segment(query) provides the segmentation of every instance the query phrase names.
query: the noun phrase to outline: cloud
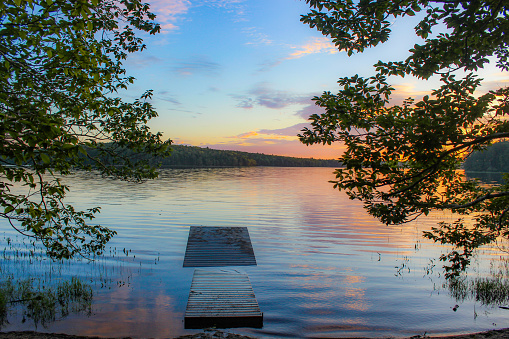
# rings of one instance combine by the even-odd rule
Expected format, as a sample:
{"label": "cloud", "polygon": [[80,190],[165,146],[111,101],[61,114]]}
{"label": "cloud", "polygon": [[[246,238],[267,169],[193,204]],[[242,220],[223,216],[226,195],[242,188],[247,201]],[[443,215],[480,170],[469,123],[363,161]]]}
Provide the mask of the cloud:
{"label": "cloud", "polygon": [[[402,105],[403,101],[408,98],[413,98],[416,102],[422,100],[423,96],[428,95],[431,97],[431,93],[443,85],[443,82],[440,81],[440,77],[436,76],[427,81],[414,78],[410,78],[405,82],[401,82],[400,78],[396,77],[397,84],[391,85],[396,89],[392,93],[390,103],[392,105]],[[509,72],[498,72],[500,73],[486,74],[480,74],[479,77],[486,79],[481,82],[481,86],[475,91],[474,96],[479,96],[488,92],[502,87],[509,86]]]}
{"label": "cloud", "polygon": [[287,127],[278,129],[264,129],[242,133],[238,135],[227,137],[227,139],[230,139],[229,143],[233,143],[239,145],[253,145],[270,144],[279,143],[283,141],[294,141],[298,139],[298,135],[304,127],[309,127],[309,123],[301,123],[291,126]]}
{"label": "cloud", "polygon": [[311,115],[314,114],[320,115],[324,113],[325,109],[314,104],[314,101],[311,100],[311,95],[309,101],[312,102],[308,105],[307,105],[300,110],[296,112],[296,115],[304,119],[308,120]]}
{"label": "cloud", "polygon": [[161,25],[161,29],[162,33],[166,33],[178,29],[177,22],[181,20],[184,15],[188,13],[191,3],[189,0],[152,0],[150,3],[150,11],[157,15],[156,20]]}
{"label": "cloud", "polygon": [[219,75],[221,68],[219,64],[209,60],[205,57],[194,57],[187,60],[180,61],[173,69],[174,72],[181,76],[187,76],[199,74],[209,76],[215,76]]}
{"label": "cloud", "polygon": [[431,90],[425,89],[421,89],[426,85],[430,84],[420,84],[418,79],[413,82],[408,82],[390,85],[395,89],[392,93],[390,99],[389,106],[398,105],[402,105],[405,100],[412,97],[415,101],[420,101],[423,96],[431,94]]}
{"label": "cloud", "polygon": [[201,144],[200,147],[209,147],[213,149],[230,150],[244,151],[246,152],[270,154],[286,156],[301,157],[312,157],[320,159],[337,159],[341,155],[345,148],[345,147],[339,144],[327,145],[317,145],[307,146],[303,144],[296,138],[292,139],[276,138],[251,138],[249,139],[232,139],[225,142]]}
{"label": "cloud", "polygon": [[279,59],[275,61],[267,61],[258,65],[261,67],[256,71],[261,72],[265,72],[269,71],[273,68],[277,66],[282,63],[283,60],[287,60],[285,59]]}
{"label": "cloud", "polygon": [[150,11],[157,15],[156,20],[161,26],[161,32],[166,33],[177,30],[179,28],[178,24],[185,19],[185,15],[194,7],[206,6],[220,8],[235,15],[235,21],[245,21],[244,7],[243,4],[244,0],[204,0],[192,2],[189,0],[150,0]]}
{"label": "cloud", "polygon": [[193,115],[193,118],[197,118],[196,114],[197,115],[201,115],[204,113],[188,110],[180,109],[176,109],[168,108],[167,111],[179,112]]}
{"label": "cloud", "polygon": [[247,27],[249,28],[245,28],[241,31],[251,40],[245,44],[252,45],[269,45],[273,44],[273,42],[266,34],[262,33],[260,33],[256,27]]}
{"label": "cloud", "polygon": [[290,46],[291,50],[292,49],[296,51],[285,57],[280,58],[276,60],[268,61],[260,65],[259,72],[264,72],[269,70],[287,60],[298,59],[307,55],[312,54],[317,54],[322,53],[333,54],[340,53],[336,46],[332,43],[330,39],[326,37],[314,37],[308,42],[301,46]]}
{"label": "cloud", "polygon": [[292,48],[299,49],[284,59],[286,60],[300,58],[306,55],[310,54],[325,53],[332,54],[339,53],[339,51],[329,38],[325,37],[315,37],[309,42],[302,46],[298,47],[294,47]]}
{"label": "cloud", "polygon": [[[234,21],[237,22],[243,21],[247,21],[245,14],[245,8],[244,4],[245,0],[199,0],[199,5],[204,5],[217,8],[220,8],[224,10],[228,13],[234,14]],[[198,5],[198,1],[197,4]]]}
{"label": "cloud", "polygon": [[158,97],[159,100],[161,100],[172,103],[176,105],[181,105],[181,102],[176,99],[172,97],[164,96],[166,97]]}
{"label": "cloud", "polygon": [[482,81],[482,85],[479,90],[482,94],[486,93],[490,91],[494,91],[503,87],[505,87],[509,86],[509,74],[505,72],[500,72],[502,73],[497,74],[494,76],[488,76],[484,78],[488,80]]}
{"label": "cloud", "polygon": [[308,96],[303,96],[284,91],[273,90],[268,83],[264,82],[256,85],[244,95],[233,95],[231,96],[239,101],[237,107],[250,109],[256,105],[274,109],[280,109],[291,105],[308,103],[310,99]]}
{"label": "cloud", "polygon": [[283,142],[288,141],[294,141],[298,139],[297,135],[301,129],[308,125],[306,122],[301,124],[297,124],[289,127],[277,129],[263,129],[256,131],[251,131],[239,134],[234,136],[226,137],[226,139],[229,139],[228,144],[231,144],[243,146],[269,145]]}
{"label": "cloud", "polygon": [[289,127],[278,129],[264,129],[260,130],[257,132],[249,132],[252,133],[256,133],[256,135],[264,134],[267,135],[291,136],[294,137],[301,132],[301,130],[305,127],[310,127],[309,123],[301,123]]}
{"label": "cloud", "polygon": [[153,65],[157,63],[161,63],[162,61],[163,60],[155,56],[143,54],[135,53],[129,56],[126,60],[126,64],[130,66],[135,68],[142,69]]}
{"label": "cloud", "polygon": [[157,91],[154,97],[155,100],[160,100],[172,103],[179,106],[183,104],[178,100],[178,99],[173,96],[172,96],[170,92],[166,90],[161,90]]}
{"label": "cloud", "polygon": [[237,107],[242,108],[249,109],[253,108],[255,104],[255,100],[251,98],[245,96],[239,95],[232,95],[233,98],[238,100],[239,102],[237,105]]}
{"label": "cloud", "polygon": [[242,145],[251,145],[266,144],[270,144],[284,140],[294,140],[297,138],[296,135],[289,136],[281,135],[266,134],[260,133],[263,131],[252,131],[244,133],[234,136],[226,137],[226,139],[230,139],[230,143]]}
{"label": "cloud", "polygon": [[259,136],[259,133],[252,131],[253,132],[249,132],[241,134],[235,137],[236,138],[244,139],[248,138],[255,137]]}

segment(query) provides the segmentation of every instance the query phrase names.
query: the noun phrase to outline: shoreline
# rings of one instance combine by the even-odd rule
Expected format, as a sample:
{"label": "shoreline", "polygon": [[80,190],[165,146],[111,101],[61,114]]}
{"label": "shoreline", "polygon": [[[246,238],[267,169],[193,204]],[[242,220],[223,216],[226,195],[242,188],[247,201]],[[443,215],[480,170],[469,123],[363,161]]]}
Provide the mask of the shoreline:
{"label": "shoreline", "polygon": [[[10,332],[0,332],[0,339],[122,339],[133,339],[130,337],[106,338],[107,337],[88,336],[70,335],[62,333],[47,333],[31,331],[12,331]],[[492,330],[481,332],[442,336],[417,335],[409,337],[403,337],[400,339],[418,339],[423,338],[446,339],[502,339],[509,338],[509,328]],[[256,337],[240,335],[219,330],[206,330],[195,334],[185,335],[173,338],[174,339],[256,339]],[[385,338],[387,337],[372,337],[369,339],[376,339]],[[354,339],[350,337],[340,337],[343,339]],[[355,337],[355,339],[364,338],[362,337]]]}

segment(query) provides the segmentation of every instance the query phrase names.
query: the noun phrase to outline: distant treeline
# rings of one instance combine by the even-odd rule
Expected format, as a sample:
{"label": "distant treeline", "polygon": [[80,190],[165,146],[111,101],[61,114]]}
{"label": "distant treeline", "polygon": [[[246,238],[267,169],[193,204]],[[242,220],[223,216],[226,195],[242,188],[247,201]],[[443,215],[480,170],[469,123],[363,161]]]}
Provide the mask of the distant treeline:
{"label": "distant treeline", "polygon": [[509,172],[509,141],[504,141],[493,144],[483,151],[473,153],[468,157],[464,163],[463,168],[467,171],[494,172]]}
{"label": "distant treeline", "polygon": [[[153,165],[160,163],[163,168],[184,168],[207,167],[234,167],[257,166],[292,167],[339,167],[340,163],[336,160],[326,160],[310,158],[301,158],[280,156],[234,151],[218,150],[193,146],[177,145],[171,145],[172,150],[171,156],[164,158],[151,158],[145,155],[133,154],[131,155],[129,151],[121,151],[126,157],[136,159],[145,158]],[[109,157],[101,156],[104,163],[111,163]],[[97,155],[96,150],[88,150],[90,155]]]}
{"label": "distant treeline", "polygon": [[236,151],[230,151],[218,150],[193,146],[173,145],[171,156],[162,160],[162,167],[227,167],[250,166],[266,166],[289,167],[338,167],[339,164],[337,160],[325,160],[309,158],[304,158],[288,157]]}

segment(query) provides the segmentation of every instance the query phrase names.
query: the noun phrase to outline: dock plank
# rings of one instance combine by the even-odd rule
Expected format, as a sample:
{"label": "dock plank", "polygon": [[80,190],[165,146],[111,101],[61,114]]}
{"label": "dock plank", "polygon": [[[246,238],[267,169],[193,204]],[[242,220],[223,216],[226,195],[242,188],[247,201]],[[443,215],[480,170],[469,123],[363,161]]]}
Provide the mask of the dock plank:
{"label": "dock plank", "polygon": [[190,229],[183,265],[185,267],[209,267],[232,266],[238,266],[257,265],[256,260],[247,227],[222,227],[200,226],[191,226]]}
{"label": "dock plank", "polygon": [[263,317],[247,274],[233,272],[209,271],[197,269],[194,273],[185,314],[185,328],[197,328],[216,327],[220,328],[241,327],[254,327],[259,328],[263,326]]}

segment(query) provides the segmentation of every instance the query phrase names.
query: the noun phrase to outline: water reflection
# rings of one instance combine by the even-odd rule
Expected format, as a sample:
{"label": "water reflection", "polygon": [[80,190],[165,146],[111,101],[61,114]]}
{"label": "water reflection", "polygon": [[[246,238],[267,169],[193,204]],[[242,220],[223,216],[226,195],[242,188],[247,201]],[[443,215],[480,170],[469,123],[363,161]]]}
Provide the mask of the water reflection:
{"label": "water reflection", "polygon": [[478,179],[484,183],[498,185],[503,183],[503,174],[505,173],[497,172],[482,172],[466,171],[465,174],[468,179],[474,179],[474,178]]}
{"label": "water reflection", "polygon": [[[48,331],[102,336],[171,337],[194,332],[183,328],[183,321],[193,270],[182,266],[190,226],[241,226],[248,227],[258,266],[238,268],[248,274],[264,317],[264,327],[260,329],[239,329],[235,332],[272,337],[408,336],[425,333],[438,334],[483,330],[506,325],[507,311],[485,307],[470,299],[462,300],[456,313],[451,310],[457,302],[442,286],[439,267],[434,267],[434,273],[426,274],[425,269],[448,248],[434,245],[421,237],[422,231],[454,216],[439,213],[415,223],[397,227],[386,227],[366,214],[361,205],[334,190],[328,180],[334,179],[333,168],[230,168],[225,169],[208,169],[164,170],[159,179],[140,185],[103,179],[93,174],[77,173],[75,177],[63,179],[71,186],[70,202],[82,209],[98,205],[103,207],[96,221],[119,231],[103,261],[105,269],[94,271],[92,265],[84,264],[72,269],[93,280],[94,298],[91,317],[71,316],[71,320],[49,324]],[[474,267],[481,275],[489,271],[489,261],[483,259],[498,251],[494,248],[481,255],[480,263]],[[4,330],[32,329],[29,324],[19,325],[9,324]],[[406,268],[398,275],[397,270],[403,262]],[[8,224],[1,227],[9,232]],[[478,316],[474,319],[474,306]]]}

